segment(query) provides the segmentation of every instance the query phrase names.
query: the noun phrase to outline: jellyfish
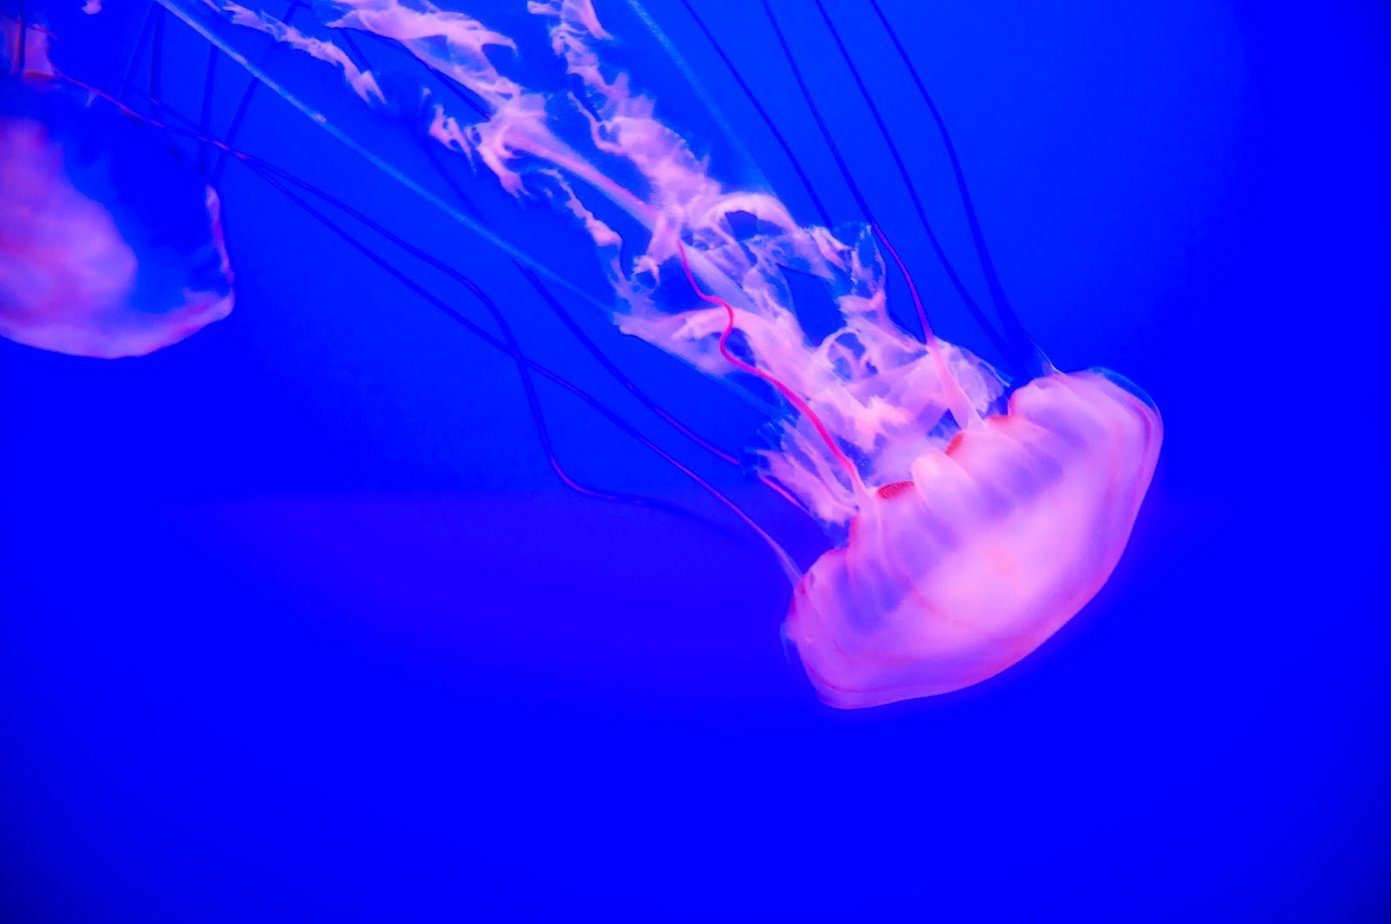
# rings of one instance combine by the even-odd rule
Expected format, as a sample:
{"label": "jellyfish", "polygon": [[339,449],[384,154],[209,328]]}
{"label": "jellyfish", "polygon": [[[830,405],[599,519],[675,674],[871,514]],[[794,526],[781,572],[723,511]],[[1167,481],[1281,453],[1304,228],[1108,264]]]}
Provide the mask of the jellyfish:
{"label": "jellyfish", "polygon": [[108,358],[142,355],[182,340],[229,313],[233,304],[232,277],[220,227],[218,196],[188,164],[174,155],[160,131],[112,106],[92,105],[95,91],[59,77],[49,58],[49,31],[8,17],[0,20],[0,189],[0,335],[26,345],[73,355]]}
{"label": "jellyfish", "polygon": [[[861,708],[950,692],[984,681],[1024,659],[1093,599],[1122,556],[1155,467],[1163,435],[1160,413],[1139,388],[1108,370],[1059,371],[1029,335],[999,285],[953,150],[952,163],[998,322],[993,324],[952,274],[977,321],[1005,359],[1001,369],[937,335],[907,266],[848,176],[862,215],[836,224],[817,200],[818,221],[799,218],[766,182],[729,182],[680,130],[663,121],[639,74],[616,64],[618,43],[590,0],[533,0],[513,13],[491,9],[479,16],[417,0],[327,0],[271,12],[228,0],[160,0],[159,5],[342,143],[513,262],[542,294],[552,290],[605,310],[624,331],[769,407],[766,444],[753,450],[757,478],[822,526],[834,544],[803,570],[754,520],[721,497],[769,545],[793,586],[783,631],[821,700],[837,708]],[[563,220],[595,258],[611,297],[602,299],[552,267],[461,191],[464,183],[487,184],[503,202],[538,204]],[[705,103],[736,151],[740,142],[676,46],[637,0],[624,8]],[[835,330],[811,337],[794,307],[792,274],[816,279],[831,296],[837,313]],[[897,321],[888,302],[888,281],[897,272],[911,294],[915,326]],[[556,379],[505,336],[489,341],[517,358],[520,368]],[[510,65],[540,56],[550,65],[532,74]],[[896,48],[902,46],[876,1],[870,2]],[[919,81],[924,100],[951,145],[934,104]],[[814,5],[845,51],[820,0]],[[744,164],[743,178],[761,176],[755,165]],[[762,3],[781,43],[773,8]]]}

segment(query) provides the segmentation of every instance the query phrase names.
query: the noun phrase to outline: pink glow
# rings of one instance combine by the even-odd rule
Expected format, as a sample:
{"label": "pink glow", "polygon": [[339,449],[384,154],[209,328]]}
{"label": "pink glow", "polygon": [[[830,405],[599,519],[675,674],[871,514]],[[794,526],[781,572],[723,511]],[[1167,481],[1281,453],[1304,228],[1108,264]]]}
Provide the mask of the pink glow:
{"label": "pink glow", "polygon": [[0,121],[0,185],[7,190],[0,207],[0,335],[27,345],[83,355],[95,355],[104,349],[105,337],[90,324],[128,299],[134,287],[137,261],[106,211],[73,188],[63,176],[61,156],[54,148],[43,125],[25,118]]}
{"label": "pink glow", "polygon": [[845,547],[821,556],[795,590],[786,629],[823,701],[840,708],[863,707],[957,690],[991,677],[1028,655],[1082,608],[1105,583],[1125,547],[1157,461],[1163,428],[1155,408],[1101,373],[1053,374],[1029,383],[1011,396],[1007,415],[987,417],[982,428],[963,431],[945,451],[930,451],[914,461],[911,486],[892,485],[862,505]]}
{"label": "pink glow", "polygon": [[358,68],[344,51],[332,43],[306,36],[298,30],[268,15],[260,14],[229,0],[222,0],[218,6],[238,25],[265,32],[276,40],[333,66],[340,70],[345,82],[366,102],[384,102],[385,98],[371,73]]}
{"label": "pink glow", "polygon": [[[220,225],[218,199],[212,189],[195,182],[173,183],[180,165],[128,120],[111,121],[82,89],[68,83],[46,57],[47,33],[34,27],[26,29],[25,78],[6,89],[0,119],[0,293],[0,336],[34,347],[74,355],[107,358],[142,355],[181,340],[231,311],[231,277]],[[115,181],[114,160],[124,157],[163,157],[168,163],[142,164],[148,176],[171,178],[167,188],[125,189]],[[178,237],[187,247],[154,246],[147,222],[186,221],[189,215],[201,216],[202,227]],[[85,159],[73,153],[91,135],[99,135],[110,147],[100,158]],[[1,19],[7,48],[17,47],[18,29],[12,20]],[[0,55],[0,67],[11,58]]]}

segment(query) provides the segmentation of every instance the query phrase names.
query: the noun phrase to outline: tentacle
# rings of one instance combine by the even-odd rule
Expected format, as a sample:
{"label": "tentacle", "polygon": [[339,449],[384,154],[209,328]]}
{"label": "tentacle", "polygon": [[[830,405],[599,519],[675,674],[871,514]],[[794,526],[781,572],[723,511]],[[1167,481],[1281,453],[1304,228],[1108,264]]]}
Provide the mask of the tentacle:
{"label": "tentacle", "polygon": [[992,259],[974,206],[960,161],[945,121],[915,66],[877,1],[869,0],[870,4],[887,33],[935,124],[951,164],[974,246],[995,307],[1013,347],[1012,351],[1033,376],[1055,371],[1045,355],[1023,326],[1008,300]]}

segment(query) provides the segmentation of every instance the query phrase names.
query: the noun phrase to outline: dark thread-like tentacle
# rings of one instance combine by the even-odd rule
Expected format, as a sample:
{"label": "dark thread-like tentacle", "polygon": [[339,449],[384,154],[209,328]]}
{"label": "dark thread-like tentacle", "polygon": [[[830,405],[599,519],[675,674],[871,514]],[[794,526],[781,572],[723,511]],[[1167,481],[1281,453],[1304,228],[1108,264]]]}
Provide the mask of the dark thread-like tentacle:
{"label": "dark thread-like tentacle", "polygon": [[1036,374],[1051,367],[1043,353],[1021,323],[1009,300],[996,270],[969,191],[964,172],[944,118],[896,32],[876,0],[868,1],[889,37],[934,122],[950,162],[975,250],[998,316],[1015,348],[1013,352],[1025,354],[1019,358],[1035,368],[1028,370]]}

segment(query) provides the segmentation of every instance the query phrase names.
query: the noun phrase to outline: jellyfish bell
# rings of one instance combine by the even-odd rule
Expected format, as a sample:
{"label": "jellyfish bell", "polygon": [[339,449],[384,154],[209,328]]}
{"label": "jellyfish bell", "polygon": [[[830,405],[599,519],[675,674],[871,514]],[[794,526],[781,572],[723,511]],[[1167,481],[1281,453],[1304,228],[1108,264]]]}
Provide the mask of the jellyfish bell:
{"label": "jellyfish bell", "polygon": [[785,627],[818,694],[829,705],[846,708],[871,706],[958,690],[994,676],[1031,653],[1082,608],[1106,582],[1124,550],[1156,464],[1162,438],[1162,423],[1156,408],[1132,386],[1107,372],[1044,375],[1013,391],[1005,414],[986,417],[979,426],[961,431],[945,449],[931,449],[912,461],[910,481],[890,484],[863,499],[844,547],[822,554],[796,586]]}
{"label": "jellyfish bell", "polygon": [[0,17],[0,72],[0,187],[6,191],[0,199],[0,335],[26,345],[67,354],[103,358],[143,355],[184,339],[230,312],[233,302],[232,276],[221,232],[218,197],[192,166],[175,154],[160,129],[126,115],[116,103],[65,79],[49,60],[47,31]]}

